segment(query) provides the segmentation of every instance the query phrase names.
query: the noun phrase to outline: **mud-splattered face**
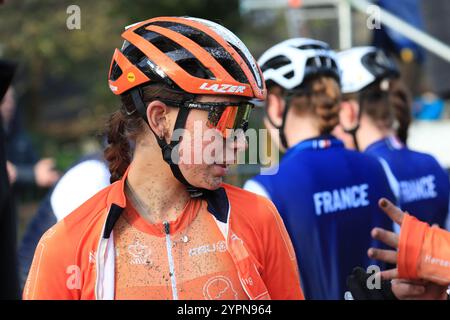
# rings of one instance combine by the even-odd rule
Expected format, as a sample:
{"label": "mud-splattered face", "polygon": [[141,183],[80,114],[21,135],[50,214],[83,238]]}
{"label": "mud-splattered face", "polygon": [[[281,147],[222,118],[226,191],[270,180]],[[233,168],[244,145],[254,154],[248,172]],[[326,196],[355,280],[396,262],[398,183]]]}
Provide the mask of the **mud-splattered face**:
{"label": "mud-splattered face", "polygon": [[[230,135],[228,138],[224,138],[217,129],[210,127],[211,116],[220,117],[220,114],[215,115],[202,110],[191,110],[188,117],[182,139],[180,143],[180,168],[185,178],[193,185],[197,187],[212,190],[217,189],[223,181],[223,178],[227,173],[229,165],[237,162],[237,152],[245,150],[247,146],[246,140],[242,130]],[[203,96],[198,99],[199,102],[235,102],[242,101],[242,98],[219,96]]]}

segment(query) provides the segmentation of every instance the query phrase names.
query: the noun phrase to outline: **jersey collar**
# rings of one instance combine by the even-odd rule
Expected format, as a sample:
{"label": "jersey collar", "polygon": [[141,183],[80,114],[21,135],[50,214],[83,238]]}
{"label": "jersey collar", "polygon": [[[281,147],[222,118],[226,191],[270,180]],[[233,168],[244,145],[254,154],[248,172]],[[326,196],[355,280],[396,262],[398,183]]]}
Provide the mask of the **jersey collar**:
{"label": "jersey collar", "polygon": [[343,148],[344,146],[343,142],[338,139],[332,135],[321,135],[316,137],[304,140],[298,143],[292,147],[287,150],[285,157],[289,157],[298,152],[306,150],[316,150],[332,148]]}

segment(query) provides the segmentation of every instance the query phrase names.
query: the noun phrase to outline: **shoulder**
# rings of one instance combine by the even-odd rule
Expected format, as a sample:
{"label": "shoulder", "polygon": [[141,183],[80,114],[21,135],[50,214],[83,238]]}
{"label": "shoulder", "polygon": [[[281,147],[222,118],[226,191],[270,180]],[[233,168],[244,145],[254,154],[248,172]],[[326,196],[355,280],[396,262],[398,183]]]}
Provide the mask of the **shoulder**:
{"label": "shoulder", "polygon": [[265,223],[273,220],[278,214],[278,212],[271,200],[263,196],[254,193],[225,183],[223,186],[225,189],[233,212],[240,220],[246,221],[255,226],[261,223]]}
{"label": "shoulder", "polygon": [[275,256],[280,257],[280,254],[284,251],[288,253],[291,260],[295,260],[295,254],[288,234],[283,221],[275,206],[271,200],[261,196],[230,185],[223,185],[226,191],[231,205],[231,214],[230,223],[235,233],[245,241],[245,242],[259,258],[260,262],[264,261],[264,257],[271,256]]}
{"label": "shoulder", "polygon": [[423,152],[407,149],[406,148],[411,155],[413,157],[422,163],[430,165],[432,167],[442,169],[443,167],[438,161],[435,157],[430,154]]}
{"label": "shoulder", "polygon": [[383,166],[383,165],[380,161],[384,157],[373,154],[368,154],[363,152],[359,152],[351,150],[346,150],[347,156],[355,163],[360,163],[365,165],[359,166],[355,166],[354,169],[358,169],[359,168],[364,169],[377,170],[384,171]]}

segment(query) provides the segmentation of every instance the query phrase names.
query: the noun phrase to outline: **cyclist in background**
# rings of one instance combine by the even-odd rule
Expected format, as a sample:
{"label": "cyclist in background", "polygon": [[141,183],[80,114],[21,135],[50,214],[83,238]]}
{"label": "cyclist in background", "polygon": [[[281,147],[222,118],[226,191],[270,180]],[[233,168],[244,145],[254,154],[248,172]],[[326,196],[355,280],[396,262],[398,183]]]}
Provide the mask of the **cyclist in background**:
{"label": "cyclist in background", "polygon": [[279,137],[273,137],[286,152],[274,175],[259,175],[246,182],[244,188],[267,197],[273,201],[282,217],[294,244],[301,273],[303,290],[307,299],[344,299],[347,277],[355,265],[366,266],[374,263],[365,254],[370,246],[376,245],[370,237],[371,227],[380,226],[389,229],[391,224],[377,206],[377,200],[382,196],[395,199],[382,167],[376,159],[367,155],[345,149],[343,142],[330,134],[339,122],[340,98],[340,73],[334,53],[326,43],[306,38],[294,38],[280,43],[267,50],[258,61],[262,69],[268,91],[265,122],[267,127],[279,129]]}
{"label": "cyclist in background", "polygon": [[56,223],[64,218],[83,203],[99,191],[110,184],[110,172],[102,153],[97,152],[82,157],[68,169],[54,187],[50,189],[44,198],[40,203],[38,208],[27,227],[19,246],[18,254],[20,269],[20,280],[21,288],[23,289],[33,258],[36,247],[40,239],[45,232]]}
{"label": "cyclist in background", "polygon": [[403,210],[413,213],[417,218],[430,224],[437,224],[441,227],[445,227],[449,209],[450,184],[448,175],[435,158],[428,154],[411,150],[397,136],[403,136],[402,140],[406,141],[407,122],[410,117],[410,106],[405,94],[401,87],[398,70],[393,60],[386,56],[383,51],[374,47],[357,47],[338,53],[338,59],[342,72],[342,85],[343,99],[341,113],[341,129],[334,132],[340,137],[349,141],[354,147],[367,154],[380,158],[390,178],[391,184],[398,198],[398,203]]}

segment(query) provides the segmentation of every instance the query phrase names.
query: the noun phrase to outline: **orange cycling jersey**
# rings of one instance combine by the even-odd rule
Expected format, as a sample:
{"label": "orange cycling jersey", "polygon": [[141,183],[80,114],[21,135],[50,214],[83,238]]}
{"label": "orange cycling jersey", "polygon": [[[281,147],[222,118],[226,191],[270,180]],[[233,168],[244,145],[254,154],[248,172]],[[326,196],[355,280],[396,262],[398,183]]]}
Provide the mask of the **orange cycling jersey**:
{"label": "orange cycling jersey", "polygon": [[303,299],[295,253],[283,223],[274,205],[268,200],[257,195],[226,184],[203,199],[191,199],[178,219],[167,225],[153,225],[143,220],[126,199],[124,188],[127,171],[122,179],[102,190],[45,233],[38,244],[23,294],[24,299],[187,299]]}
{"label": "orange cycling jersey", "polygon": [[[114,229],[114,233],[116,248],[116,275],[115,298],[120,299],[215,299],[241,300],[248,299],[240,284],[236,269],[230,256],[226,249],[225,240],[213,219],[206,209],[206,203],[198,200],[191,200],[177,220],[167,225],[161,224],[150,224],[138,214],[134,208],[130,206],[119,219]],[[172,277],[167,275],[173,272]]]}
{"label": "orange cycling jersey", "polygon": [[450,285],[450,232],[436,227],[431,227],[426,223],[420,221],[412,216],[405,214],[402,224],[400,235],[398,255],[398,270],[400,278],[413,279],[425,279],[443,285]]}

